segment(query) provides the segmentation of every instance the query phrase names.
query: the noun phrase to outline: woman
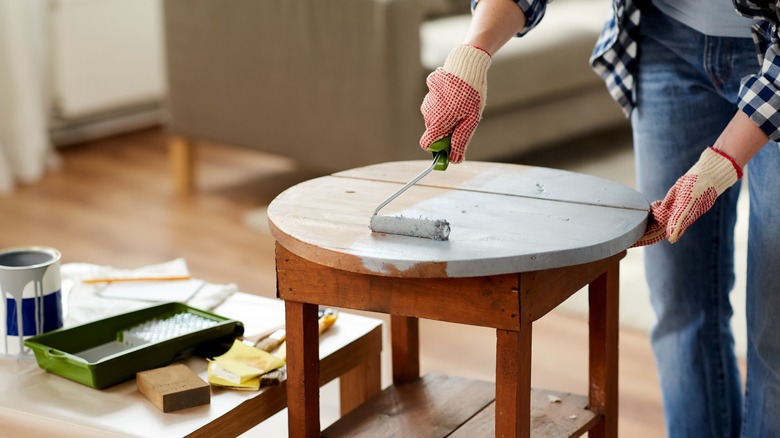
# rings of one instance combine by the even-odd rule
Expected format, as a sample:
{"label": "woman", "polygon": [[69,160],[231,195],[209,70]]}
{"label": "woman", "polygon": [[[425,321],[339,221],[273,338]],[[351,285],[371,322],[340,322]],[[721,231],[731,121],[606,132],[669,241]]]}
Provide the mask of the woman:
{"label": "woman", "polygon": [[[606,25],[590,59],[593,67],[604,79],[612,96],[631,118],[637,169],[637,189],[654,201],[648,230],[635,246],[653,245],[646,248],[646,275],[657,320],[651,337],[660,377],[669,436],[780,437],[780,317],[780,277],[771,272],[780,260],[780,148],[775,143],[780,137],[780,49],[777,32],[780,1],[716,0],[613,0],[614,15]],[[545,13],[547,0],[482,0],[474,6],[473,20],[462,44],[451,51],[443,67],[431,74],[427,80],[429,91],[421,107],[427,128],[420,141],[423,150],[440,137],[452,134],[451,163],[461,162],[486,102],[486,75],[492,55],[513,36],[521,36],[537,25]],[[748,161],[750,202],[747,293],[748,344],[746,389],[743,397],[730,322],[732,311],[728,295],[734,284],[734,229],[740,181]]]}

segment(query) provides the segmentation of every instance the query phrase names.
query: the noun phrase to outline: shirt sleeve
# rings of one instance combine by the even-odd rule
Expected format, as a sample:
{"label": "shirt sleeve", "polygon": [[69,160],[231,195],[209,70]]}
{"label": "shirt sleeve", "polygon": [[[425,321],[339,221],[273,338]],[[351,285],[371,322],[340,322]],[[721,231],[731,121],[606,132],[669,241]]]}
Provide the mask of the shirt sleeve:
{"label": "shirt sleeve", "polygon": [[773,13],[773,18],[767,19],[768,15],[764,15],[762,20],[754,26],[753,35],[757,49],[760,68],[758,72],[743,78],[739,94],[739,108],[755,122],[769,138],[775,141],[780,141],[780,42],[777,32],[779,23],[777,17]]}
{"label": "shirt sleeve", "polygon": [[[544,15],[547,5],[550,0],[512,0],[515,1],[525,15],[526,20],[525,27],[516,36],[523,36],[539,24]],[[479,0],[471,0],[471,4],[472,10],[476,7]]]}
{"label": "shirt sleeve", "polygon": [[545,13],[548,1],[546,0],[516,0],[516,2],[526,16],[526,26],[518,33],[518,37],[524,35],[538,25]]}

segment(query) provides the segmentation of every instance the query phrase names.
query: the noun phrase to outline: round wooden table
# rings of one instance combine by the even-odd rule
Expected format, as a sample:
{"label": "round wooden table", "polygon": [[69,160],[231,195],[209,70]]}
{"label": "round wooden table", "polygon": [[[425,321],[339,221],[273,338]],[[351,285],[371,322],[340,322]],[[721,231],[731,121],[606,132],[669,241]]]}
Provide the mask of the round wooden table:
{"label": "round wooden table", "polygon": [[[371,436],[399,433],[403,436],[425,436],[434,416],[462,436],[529,436],[538,433],[575,436],[589,429],[592,435],[617,436],[617,313],[619,261],[645,231],[649,208],[647,200],[633,189],[605,179],[560,170],[498,163],[468,162],[429,175],[380,211],[381,215],[446,219],[452,225],[449,240],[441,241],[371,232],[367,225],[376,206],[431,163],[422,160],[379,164],[346,171],[300,183],[279,195],[268,207],[269,223],[277,244],[278,296],[286,301],[288,368],[289,423],[291,436],[320,436],[317,376],[317,306],[324,305],[391,314],[394,386],[324,431],[327,437],[371,431]],[[556,411],[531,414],[532,398],[547,402],[545,393],[530,388],[531,324],[588,284],[590,299],[590,392],[587,397],[567,396],[553,406]],[[473,388],[474,382],[437,376],[419,378],[418,317],[496,328],[497,336],[497,383]],[[447,398],[465,386],[482,395],[447,403],[421,403],[436,412],[421,413],[421,406],[406,410],[420,420],[412,432],[399,430],[415,422],[394,417],[395,424],[377,412],[395,403],[415,403],[433,396]]]}

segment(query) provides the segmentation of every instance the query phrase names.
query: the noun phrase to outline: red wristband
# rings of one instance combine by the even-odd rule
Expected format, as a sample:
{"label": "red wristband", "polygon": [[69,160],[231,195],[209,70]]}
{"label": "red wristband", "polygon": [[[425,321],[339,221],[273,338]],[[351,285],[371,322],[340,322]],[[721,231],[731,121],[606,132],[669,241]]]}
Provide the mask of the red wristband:
{"label": "red wristband", "polygon": [[732,164],[735,169],[737,173],[737,178],[741,180],[743,173],[741,166],[740,167],[733,158],[724,152],[713,147],[709,147],[709,149],[710,149],[728,160]]}
{"label": "red wristband", "polygon": [[486,50],[478,46],[471,44],[465,44],[463,45],[469,46],[484,52],[485,53],[490,57],[492,58],[492,54]]}

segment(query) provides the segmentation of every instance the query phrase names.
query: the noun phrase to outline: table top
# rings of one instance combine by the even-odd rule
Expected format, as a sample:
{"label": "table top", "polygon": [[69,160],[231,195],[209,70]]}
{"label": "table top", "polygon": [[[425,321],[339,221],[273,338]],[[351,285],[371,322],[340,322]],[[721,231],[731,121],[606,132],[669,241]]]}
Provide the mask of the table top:
{"label": "table top", "polygon": [[425,161],[405,161],[373,165],[341,172],[303,182],[281,193],[268,207],[269,226],[278,243],[300,257],[330,267],[353,272],[398,277],[432,278],[485,276],[541,270],[585,263],[615,255],[633,245],[644,233],[649,210],[648,200],[631,188],[607,179],[561,170],[502,163],[470,162],[450,166],[445,172],[433,171],[381,210],[380,215],[445,219],[452,225],[449,240],[442,241],[372,232],[367,225],[376,206],[431,164]]}
{"label": "table top", "polygon": [[[210,404],[168,413],[161,412],[138,392],[134,379],[103,390],[94,389],[42,370],[32,357],[18,359],[0,356],[0,421],[7,436],[42,435],[64,437],[132,436],[137,437],[185,436],[224,415],[250,398],[258,396],[268,388],[257,391],[242,391],[213,388]],[[284,324],[285,314],[282,301],[237,292],[213,311],[217,314],[242,321],[245,327],[245,335],[250,336]],[[320,336],[320,358],[325,357],[371,332],[382,324],[382,320],[341,312],[336,324]],[[183,361],[203,379],[207,378],[206,361],[202,358],[192,357]]]}

